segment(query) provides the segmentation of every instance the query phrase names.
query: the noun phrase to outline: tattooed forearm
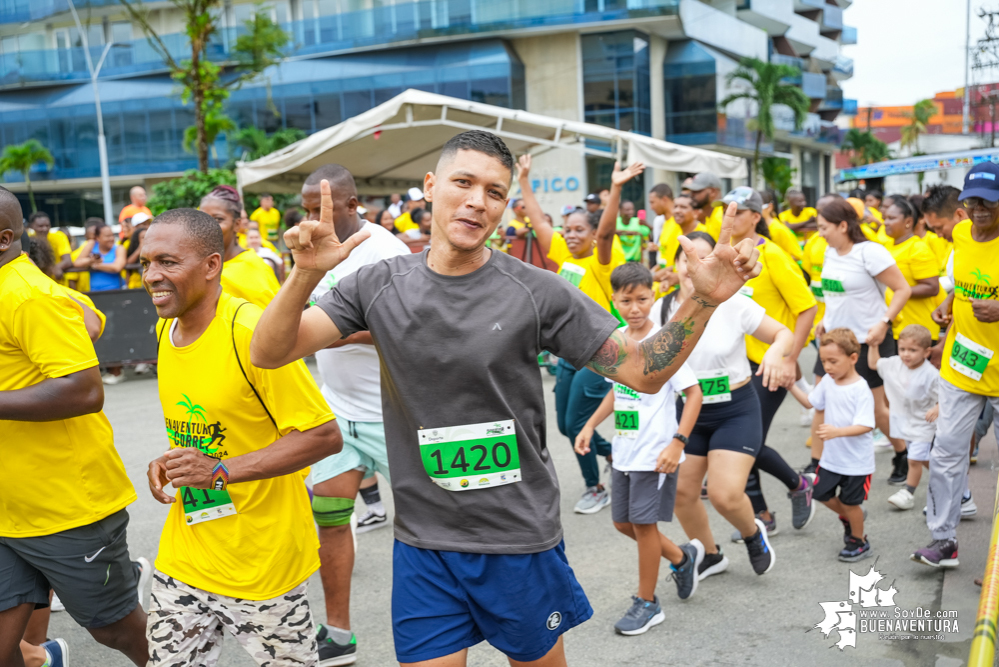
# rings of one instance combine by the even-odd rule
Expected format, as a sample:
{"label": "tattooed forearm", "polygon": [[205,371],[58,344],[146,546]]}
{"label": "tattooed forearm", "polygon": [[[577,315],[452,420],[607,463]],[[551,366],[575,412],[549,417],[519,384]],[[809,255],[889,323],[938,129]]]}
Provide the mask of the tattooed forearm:
{"label": "tattooed forearm", "polygon": [[644,363],[643,373],[647,375],[654,374],[672,365],[677,356],[685,347],[687,339],[694,333],[694,321],[689,317],[682,320],[669,322],[653,337],[642,342],[640,347]]}
{"label": "tattooed forearm", "polygon": [[692,301],[700,305],[705,308],[715,308],[717,304],[713,304],[708,301],[702,297],[694,294],[690,297],[691,301]]}
{"label": "tattooed forearm", "polygon": [[588,366],[598,373],[607,377],[613,377],[617,374],[621,365],[627,357],[627,340],[621,331],[614,331],[589,361]]}

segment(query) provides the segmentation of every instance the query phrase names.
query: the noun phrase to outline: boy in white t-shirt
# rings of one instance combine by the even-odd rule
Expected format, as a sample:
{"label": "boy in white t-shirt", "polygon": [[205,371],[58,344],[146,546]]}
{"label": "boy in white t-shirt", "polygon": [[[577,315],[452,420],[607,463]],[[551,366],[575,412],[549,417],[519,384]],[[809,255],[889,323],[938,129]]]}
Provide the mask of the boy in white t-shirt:
{"label": "boy in white t-shirt", "polygon": [[868,366],[876,369],[883,380],[890,411],[890,437],[905,440],[909,464],[905,487],[888,498],[888,503],[901,510],[910,510],[914,505],[913,494],[920,481],[923,467],[928,467],[929,453],[936,431],[935,421],[939,413],[938,396],[939,372],[928,360],[933,342],[930,331],[922,325],[910,324],[900,332],[898,340],[898,356],[882,358],[876,346],[868,348]]}
{"label": "boy in white t-shirt", "polygon": [[867,383],[855,369],[861,346],[851,329],[839,328],[824,334],[821,339],[820,358],[826,375],[807,396],[797,386],[790,389],[796,398],[808,407],[814,407],[820,424],[815,432],[825,442],[814,482],[813,498],[837,513],[844,527],[844,547],[839,554],[839,561],[854,562],[871,556],[871,546],[864,532],[864,519],[862,503],[866,500],[875,466],[875,458],[872,432],[875,425],[873,395]]}
{"label": "boy in white t-shirt", "polygon": [[[695,592],[698,580],[698,569],[704,557],[704,547],[697,539],[678,547],[658,530],[657,521],[671,521],[677,488],[677,468],[684,458],[683,450],[700,411],[703,395],[695,374],[684,364],[657,394],[643,394],[617,382],[577,437],[575,447],[576,453],[587,454],[596,425],[614,413],[616,434],[612,444],[613,485],[612,514],[615,528],[638,543],[639,561],[639,587],[631,608],[615,626],[616,632],[626,635],[641,634],[666,619],[655,593],[661,557],[670,561],[679,598],[687,599]],[[660,329],[648,318],[655,298],[652,273],[639,263],[630,263],[617,267],[611,275],[614,305],[629,324],[624,328],[625,334],[638,342],[650,337]],[[675,394],[682,391],[687,395],[681,423],[677,425]]]}

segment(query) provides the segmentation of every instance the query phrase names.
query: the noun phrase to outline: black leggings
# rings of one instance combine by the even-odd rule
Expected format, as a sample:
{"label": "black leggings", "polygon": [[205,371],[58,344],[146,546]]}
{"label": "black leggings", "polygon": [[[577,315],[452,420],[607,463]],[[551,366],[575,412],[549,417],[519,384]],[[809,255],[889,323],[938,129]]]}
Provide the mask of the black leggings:
{"label": "black leggings", "polygon": [[763,444],[747,480],[746,492],[750,499],[755,514],[768,510],[760,482],[759,469],[769,473],[787,486],[788,490],[796,490],[800,483],[800,476],[786,462],[780,454],[765,444],[770,426],[788,391],[783,388],[773,391],[763,387],[761,377],[756,376],[758,365],[750,361],[752,372],[752,383],[760,400],[762,417],[763,435]]}

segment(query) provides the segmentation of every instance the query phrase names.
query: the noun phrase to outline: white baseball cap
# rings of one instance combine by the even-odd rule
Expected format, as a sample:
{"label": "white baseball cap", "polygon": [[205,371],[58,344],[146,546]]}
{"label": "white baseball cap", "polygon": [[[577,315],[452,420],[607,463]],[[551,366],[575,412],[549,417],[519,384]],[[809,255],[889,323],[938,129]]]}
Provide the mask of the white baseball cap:
{"label": "white baseball cap", "polygon": [[420,201],[424,199],[424,195],[423,191],[416,187],[413,187],[408,190],[407,195],[410,201]]}
{"label": "white baseball cap", "polygon": [[153,218],[152,216],[144,212],[138,212],[131,217],[131,223],[133,226],[141,224]]}

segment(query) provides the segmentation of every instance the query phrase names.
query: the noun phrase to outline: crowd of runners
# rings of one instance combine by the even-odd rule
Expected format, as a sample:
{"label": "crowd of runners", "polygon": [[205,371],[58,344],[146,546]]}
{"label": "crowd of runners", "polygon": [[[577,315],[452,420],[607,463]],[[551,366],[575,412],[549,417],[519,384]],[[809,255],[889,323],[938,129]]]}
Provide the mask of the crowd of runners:
{"label": "crowd of runners", "polygon": [[[912,510],[924,467],[928,470],[925,515],[931,543],[912,552],[912,561],[935,567],[958,567],[956,524],[976,511],[967,484],[968,466],[999,402],[999,295],[990,275],[999,252],[999,167],[988,163],[971,168],[962,191],[941,185],[915,197],[827,194],[812,207],[793,189],[783,197],[741,186],[725,194],[716,175],[700,172],[677,193],[660,183],[648,195],[655,222],[643,224],[621,192],[645,167],[615,165],[608,189],[564,210],[556,228],[531,191],[531,156],[516,159],[495,134],[471,130],[449,140],[424,184],[377,214],[364,216],[352,175],[343,165],[322,165],[301,186],[302,214],[283,235],[294,264],[288,275],[244,246],[240,193],[220,186],[193,208],[167,211],[144,223],[138,254],[142,283],[156,309],[157,382],[168,448],[148,466],[149,493],[169,508],[155,563],[128,555],[126,507],[137,497],[115,448],[94,347],[106,320],[86,294],[42,271],[16,197],[0,187],[0,506],[0,665],[68,666],[67,643],[44,639],[52,597],[94,638],[138,665],[214,665],[227,632],[261,665],[346,665],[362,659],[349,617],[357,532],[388,523],[375,475],[390,483],[395,501],[391,630],[399,663],[445,667],[464,665],[468,648],[485,640],[518,665],[566,665],[562,635],[594,613],[568,562],[559,514],[560,490],[580,495],[574,511],[594,515],[610,504],[613,526],[637,545],[638,583],[615,631],[641,635],[666,618],[656,591],[664,558],[680,599],[692,597],[702,581],[731,567],[726,542],[744,544],[749,565],[760,576],[780,567],[773,544],[778,512],[762,495],[762,471],[786,485],[791,527],[803,531],[821,503],[837,514],[845,534],[829,556],[854,563],[885,547],[864,531],[867,513]],[[810,424],[811,464],[795,471],[767,441],[770,425],[789,392]],[[878,439],[893,448],[891,508],[866,507]],[[540,359],[544,354],[557,358],[554,405],[562,443],[548,442]],[[556,479],[551,447],[573,447],[583,482]],[[315,624],[305,586],[317,569],[322,577],[326,623]],[[549,271],[503,251],[526,238],[535,243]],[[733,526],[729,540],[711,534],[705,501]],[[657,528],[675,514],[688,542],[676,545]],[[819,351],[815,368],[802,368],[799,355],[811,344]],[[319,387],[302,360],[315,354]],[[151,581],[149,609],[139,606],[139,593]],[[58,270],[80,267],[60,251]],[[515,215],[505,230],[499,227],[511,202]],[[598,430],[613,416],[613,434]]]}

